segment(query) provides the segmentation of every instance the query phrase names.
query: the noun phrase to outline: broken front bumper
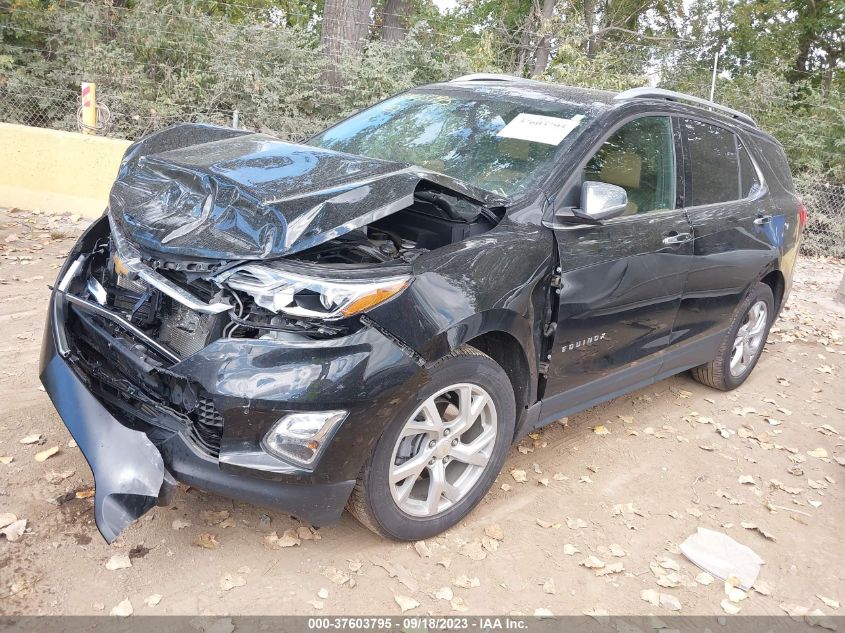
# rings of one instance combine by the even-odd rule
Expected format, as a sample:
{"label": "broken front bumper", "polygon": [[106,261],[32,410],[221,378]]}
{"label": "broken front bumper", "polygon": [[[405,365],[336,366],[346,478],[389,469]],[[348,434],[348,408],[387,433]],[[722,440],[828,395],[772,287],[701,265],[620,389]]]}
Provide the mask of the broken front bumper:
{"label": "broken front bumper", "polygon": [[[180,414],[168,415],[168,407],[135,410],[120,398],[121,389],[135,389],[115,365],[113,384],[105,385],[107,372],[91,373],[80,349],[75,348],[75,329],[82,323],[80,307],[58,288],[52,292],[41,357],[41,379],[54,405],[85,456],[95,478],[95,520],[105,540],[112,542],[126,526],[156,505],[167,504],[177,481],[231,498],[284,511],[315,525],[324,525],[339,519],[365,457],[407,392],[417,389],[425,374],[398,346],[377,332],[366,327],[349,337],[296,345],[267,340],[220,339],[199,352],[175,362],[163,373],[200,386],[223,420],[218,452],[209,452]],[[291,411],[339,409],[350,411],[317,463],[309,469],[288,463],[263,451],[261,440],[277,419]],[[102,348],[114,347],[114,341],[102,340]],[[59,280],[71,265],[66,263]],[[68,262],[80,254],[75,250]]]}

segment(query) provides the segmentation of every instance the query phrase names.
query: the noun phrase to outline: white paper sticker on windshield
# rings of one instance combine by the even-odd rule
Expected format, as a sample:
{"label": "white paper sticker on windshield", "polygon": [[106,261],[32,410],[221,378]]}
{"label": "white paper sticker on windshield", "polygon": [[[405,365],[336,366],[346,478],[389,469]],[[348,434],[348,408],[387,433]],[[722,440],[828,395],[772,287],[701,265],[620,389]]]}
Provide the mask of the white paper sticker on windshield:
{"label": "white paper sticker on windshield", "polygon": [[579,114],[567,119],[526,113],[520,113],[498,132],[497,136],[541,143],[552,145],[557,145],[576,128],[584,116]]}

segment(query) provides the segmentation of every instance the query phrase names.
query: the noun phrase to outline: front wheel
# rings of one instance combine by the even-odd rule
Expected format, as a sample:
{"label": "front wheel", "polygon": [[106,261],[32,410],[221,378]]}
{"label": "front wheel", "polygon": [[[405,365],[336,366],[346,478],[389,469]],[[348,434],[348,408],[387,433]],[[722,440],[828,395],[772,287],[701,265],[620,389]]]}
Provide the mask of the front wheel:
{"label": "front wheel", "polygon": [[691,372],[693,378],[702,383],[721,390],[735,389],[745,381],[757,363],[765,345],[774,316],[774,299],[770,286],[758,282],[751,290],[736,311],[731,327],[721,344],[717,356],[713,361],[695,368]]}
{"label": "front wheel", "polygon": [[501,469],[514,435],[515,407],[512,387],[504,370],[488,356],[473,348],[465,346],[455,350],[432,367],[430,380],[399,412],[377,443],[364,467],[347,506],[350,512],[366,526],[378,534],[402,540],[419,540],[438,534],[459,522],[483,498]]}

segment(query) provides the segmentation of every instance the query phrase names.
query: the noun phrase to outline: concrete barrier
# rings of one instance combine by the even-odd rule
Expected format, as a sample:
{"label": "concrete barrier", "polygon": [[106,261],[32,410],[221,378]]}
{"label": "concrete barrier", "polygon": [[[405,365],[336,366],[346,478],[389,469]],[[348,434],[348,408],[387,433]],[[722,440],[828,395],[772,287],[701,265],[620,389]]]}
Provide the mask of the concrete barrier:
{"label": "concrete barrier", "polygon": [[109,192],[123,154],[131,142],[127,141],[48,129],[0,123],[0,206],[21,208],[28,210],[39,209],[45,212],[71,213],[92,217],[100,215],[106,206]]}

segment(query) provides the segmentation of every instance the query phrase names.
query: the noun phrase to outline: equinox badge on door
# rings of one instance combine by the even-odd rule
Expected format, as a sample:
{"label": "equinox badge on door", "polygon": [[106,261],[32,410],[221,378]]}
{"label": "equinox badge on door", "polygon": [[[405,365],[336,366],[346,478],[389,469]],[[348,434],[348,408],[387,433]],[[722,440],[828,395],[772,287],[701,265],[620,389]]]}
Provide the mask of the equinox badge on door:
{"label": "equinox badge on door", "polygon": [[564,352],[571,351],[575,349],[590,345],[606,338],[606,332],[589,337],[588,338],[562,345],[561,351]]}

